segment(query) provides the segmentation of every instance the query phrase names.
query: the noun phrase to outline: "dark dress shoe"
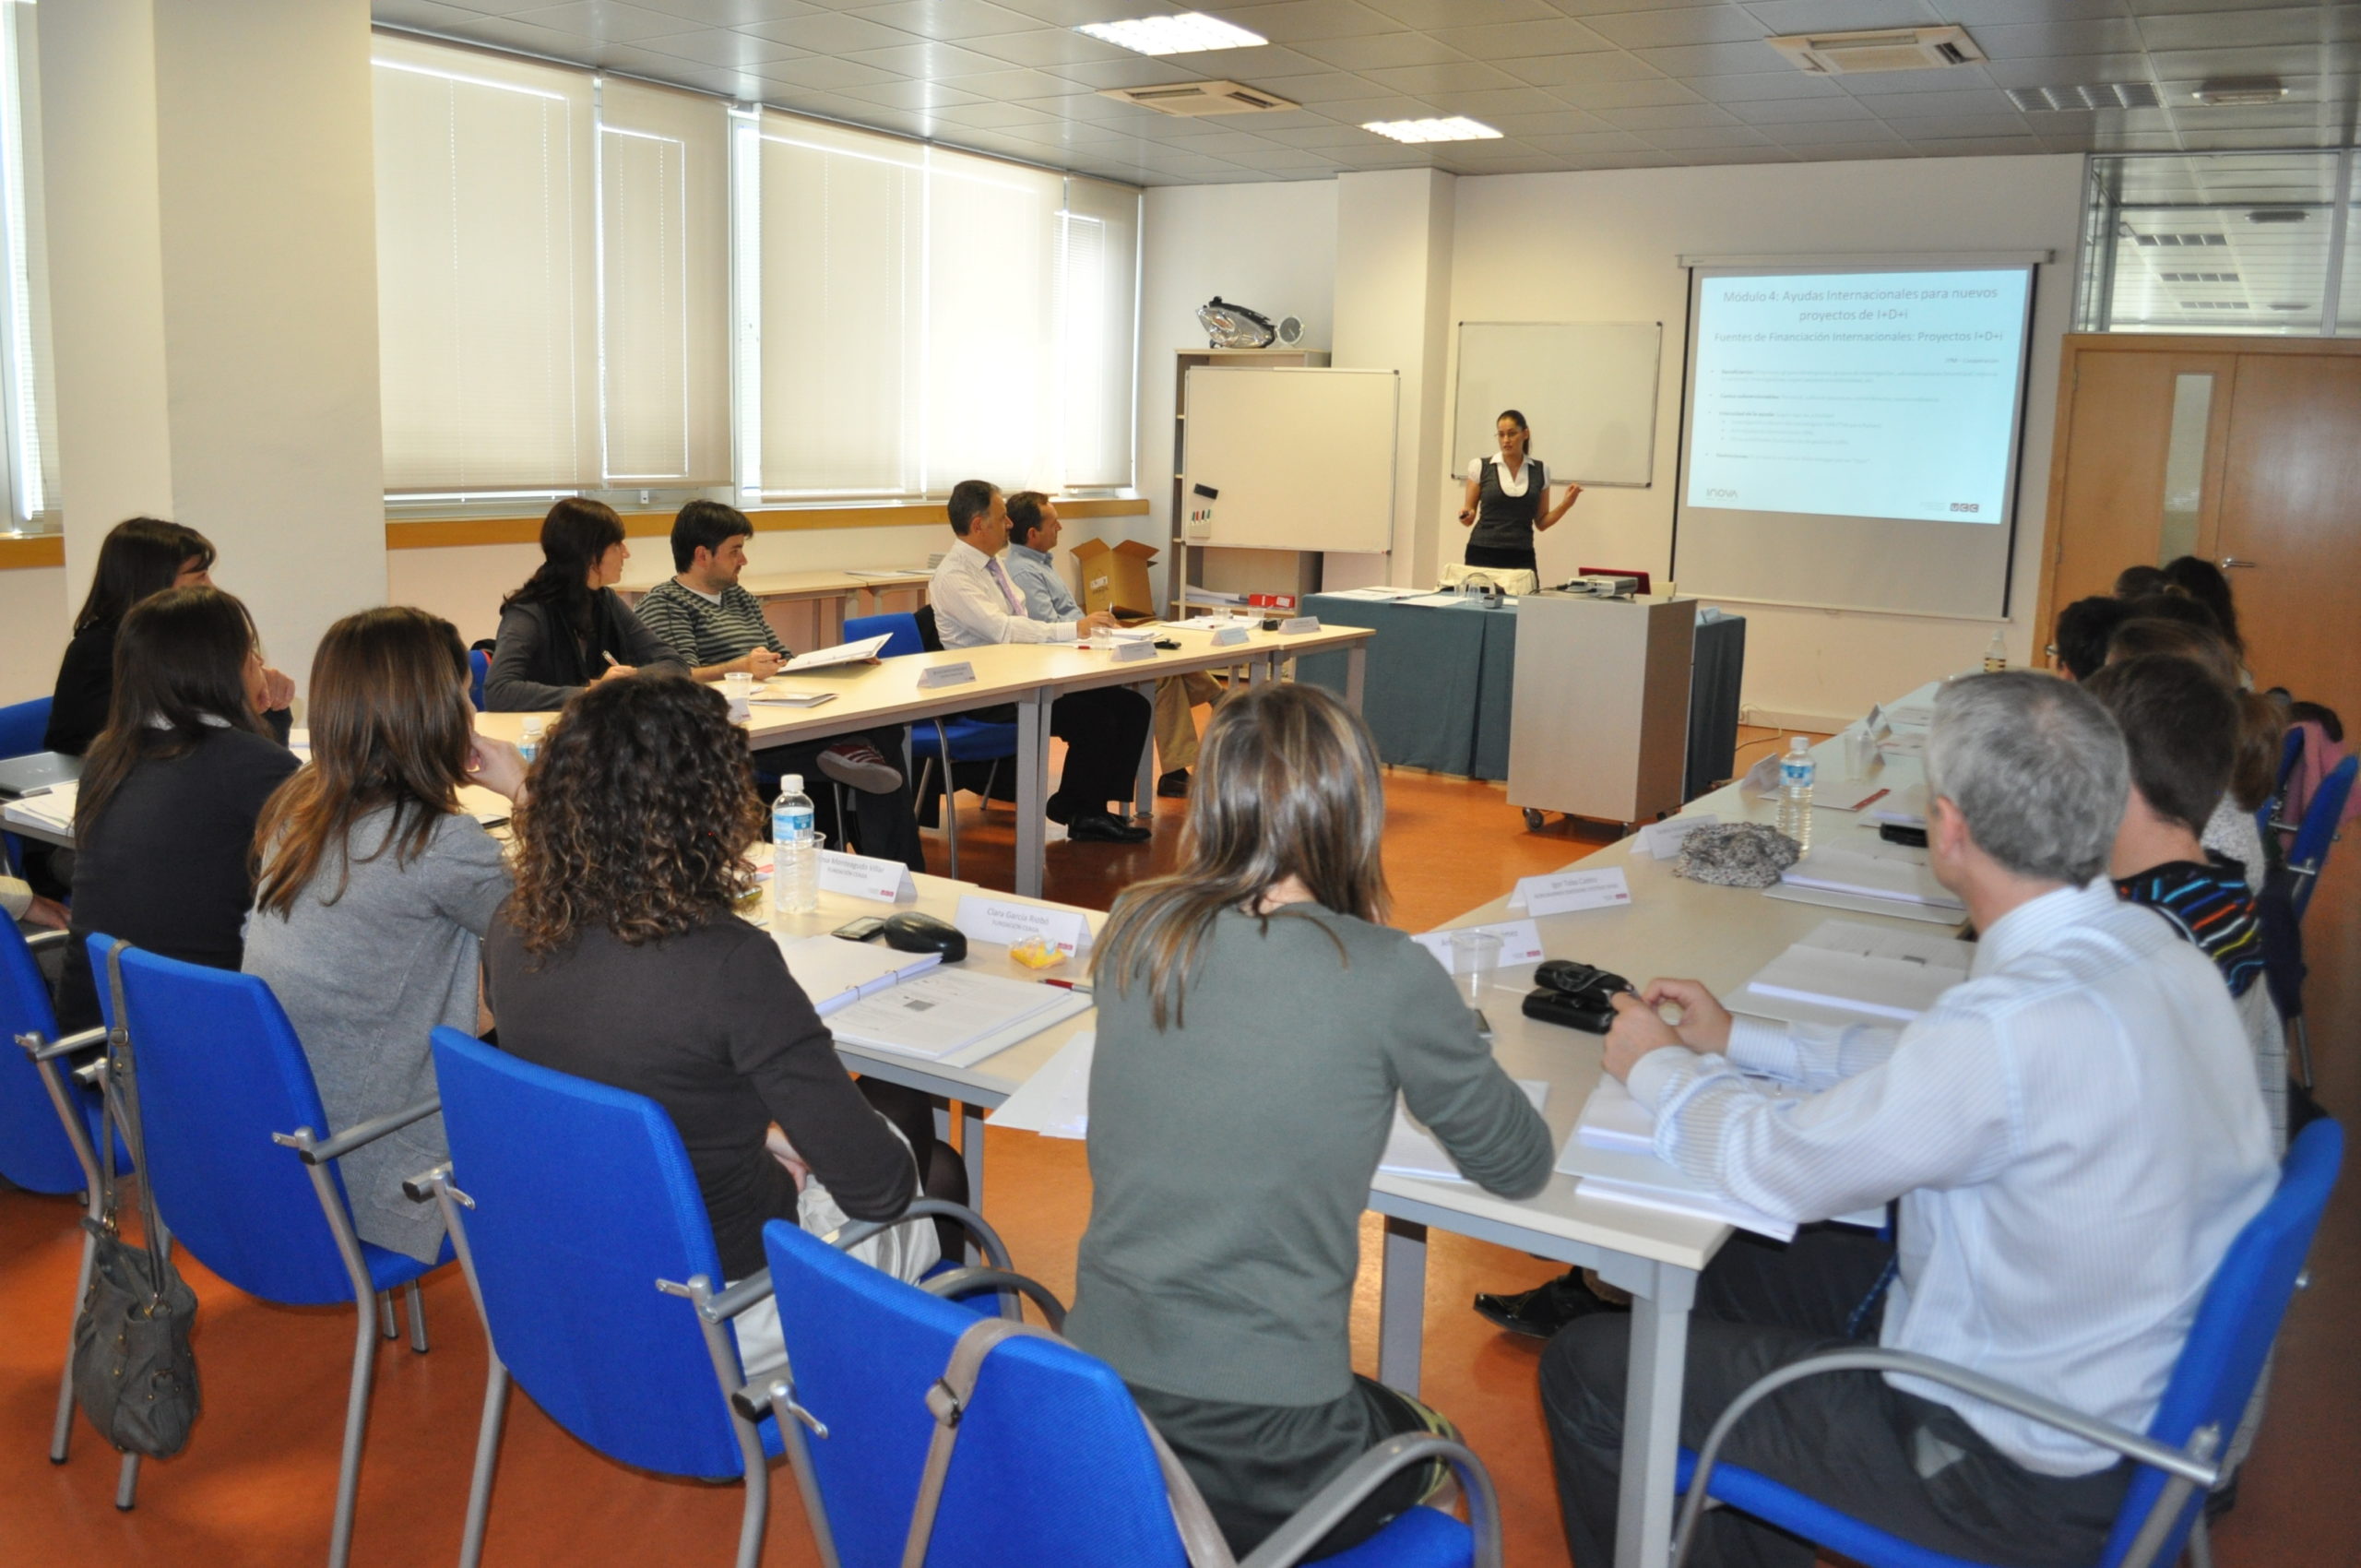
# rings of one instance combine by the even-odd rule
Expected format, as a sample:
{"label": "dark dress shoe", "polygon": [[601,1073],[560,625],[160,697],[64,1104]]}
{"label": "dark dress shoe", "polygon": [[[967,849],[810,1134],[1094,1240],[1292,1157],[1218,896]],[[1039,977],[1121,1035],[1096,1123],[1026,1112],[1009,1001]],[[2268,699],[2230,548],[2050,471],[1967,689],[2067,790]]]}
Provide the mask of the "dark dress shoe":
{"label": "dark dress shoe", "polygon": [[1575,1319],[1602,1313],[1627,1312],[1629,1307],[1606,1301],[1590,1289],[1577,1268],[1530,1290],[1510,1294],[1481,1293],[1475,1297],[1474,1309],[1486,1319],[1510,1332],[1547,1339]]}
{"label": "dark dress shoe", "polygon": [[1130,826],[1110,814],[1102,811],[1076,814],[1067,826],[1069,840],[1080,842],[1136,843],[1146,841],[1153,836],[1149,829]]}
{"label": "dark dress shoe", "polygon": [[1186,798],[1190,790],[1190,777],[1187,769],[1175,769],[1165,773],[1158,778],[1156,792],[1160,798]]}

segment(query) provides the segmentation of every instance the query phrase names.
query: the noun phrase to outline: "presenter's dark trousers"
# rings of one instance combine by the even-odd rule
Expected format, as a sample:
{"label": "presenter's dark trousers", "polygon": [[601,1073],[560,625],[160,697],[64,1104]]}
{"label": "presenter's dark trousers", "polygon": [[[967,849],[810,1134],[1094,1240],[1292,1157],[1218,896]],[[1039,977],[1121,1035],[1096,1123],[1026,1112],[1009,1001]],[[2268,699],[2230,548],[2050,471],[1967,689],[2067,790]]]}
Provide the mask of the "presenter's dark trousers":
{"label": "presenter's dark trousers", "polygon": [[[1875,1372],[1836,1372],[1794,1383],[1756,1406],[1735,1428],[1721,1455],[1924,1548],[2019,1568],[2080,1568],[2099,1559],[2130,1475],[2122,1464],[2086,1477],[2058,1478],[2029,1471],[2000,1454],[1947,1406],[1898,1392]],[[1807,1229],[1785,1247],[1741,1234],[1727,1243],[1702,1276],[1690,1326],[1680,1425],[1681,1445],[1696,1449],[1728,1402],[1762,1374],[1815,1352],[1876,1342],[1882,1304],[1878,1287],[1892,1254],[1892,1243],[1856,1229]],[[1552,1339],[1542,1355],[1541,1393],[1553,1448],[1564,1527],[1575,1568],[1608,1568],[1613,1562],[1631,1319],[1620,1313],[1580,1318]],[[1700,1568],[1812,1568],[1812,1547],[1726,1507],[1706,1514],[1691,1563]]]}
{"label": "presenter's dark trousers", "polygon": [[1134,791],[1140,757],[1152,723],[1152,704],[1139,693],[1119,686],[1060,695],[1050,709],[1050,732],[1067,744],[1061,787],[1048,803],[1053,821],[1107,810],[1109,802],[1129,801]]}

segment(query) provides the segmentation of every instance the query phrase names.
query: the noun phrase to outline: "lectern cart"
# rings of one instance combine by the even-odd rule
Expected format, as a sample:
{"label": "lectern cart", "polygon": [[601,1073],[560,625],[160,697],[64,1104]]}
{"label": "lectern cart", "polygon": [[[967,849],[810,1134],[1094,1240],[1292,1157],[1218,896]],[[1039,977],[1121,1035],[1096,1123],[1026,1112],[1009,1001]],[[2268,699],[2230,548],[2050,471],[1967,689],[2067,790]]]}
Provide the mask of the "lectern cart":
{"label": "lectern cart", "polygon": [[1692,600],[1646,596],[1618,600],[1546,591],[1520,597],[1508,794],[1535,828],[1548,811],[1631,826],[1656,819],[1682,806],[1697,602]]}

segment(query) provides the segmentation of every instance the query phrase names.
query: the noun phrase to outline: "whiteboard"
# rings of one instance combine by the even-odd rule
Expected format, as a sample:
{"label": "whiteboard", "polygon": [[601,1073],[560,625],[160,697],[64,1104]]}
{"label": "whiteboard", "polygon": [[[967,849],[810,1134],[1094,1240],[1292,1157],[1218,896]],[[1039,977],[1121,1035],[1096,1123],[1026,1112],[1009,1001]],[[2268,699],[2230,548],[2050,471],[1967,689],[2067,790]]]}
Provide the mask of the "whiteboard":
{"label": "whiteboard", "polygon": [[1585,485],[1644,487],[1652,483],[1662,328],[1660,323],[1461,323],[1451,478],[1464,478],[1466,462],[1499,450],[1495,427],[1501,410],[1521,410],[1533,432],[1532,454],[1543,462],[1553,483],[1572,481]]}
{"label": "whiteboard", "polygon": [[[1391,549],[1399,375],[1392,371],[1200,366],[1186,371],[1183,435],[1183,517],[1174,521],[1189,545],[1380,553]],[[1192,493],[1198,483],[1216,491],[1210,527],[1200,533],[1186,516],[1208,504]]]}

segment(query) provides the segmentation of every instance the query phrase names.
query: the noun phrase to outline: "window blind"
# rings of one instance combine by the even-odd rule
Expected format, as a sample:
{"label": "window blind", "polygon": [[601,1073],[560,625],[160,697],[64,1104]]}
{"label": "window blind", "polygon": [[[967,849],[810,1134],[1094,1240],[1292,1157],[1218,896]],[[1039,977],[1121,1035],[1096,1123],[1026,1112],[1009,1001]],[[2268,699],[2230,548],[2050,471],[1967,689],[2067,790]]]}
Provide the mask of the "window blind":
{"label": "window blind", "polygon": [[28,6],[8,6],[0,20],[0,251],[5,253],[5,278],[0,278],[0,305],[6,316],[0,327],[0,409],[5,410],[6,438],[0,474],[6,474],[9,521],[19,527],[55,527],[62,512],[54,422],[55,397],[51,349],[40,130],[39,76],[35,12]]}
{"label": "window blind", "polygon": [[599,482],[596,386],[595,232],[589,177],[594,166],[592,79],[588,75],[380,36],[375,42],[374,102],[376,128],[381,381],[387,490],[397,493],[588,487]]}
{"label": "window blind", "polygon": [[1129,488],[1134,481],[1137,279],[1140,196],[1134,189],[1079,178],[1068,178],[1062,219],[1057,320],[1060,335],[1063,439],[1062,489]]}
{"label": "window blind", "polygon": [[1059,488],[1060,336],[1055,321],[1062,176],[930,148],[928,197],[926,466],[929,490],[943,492],[965,478],[985,478],[1011,488]]}

